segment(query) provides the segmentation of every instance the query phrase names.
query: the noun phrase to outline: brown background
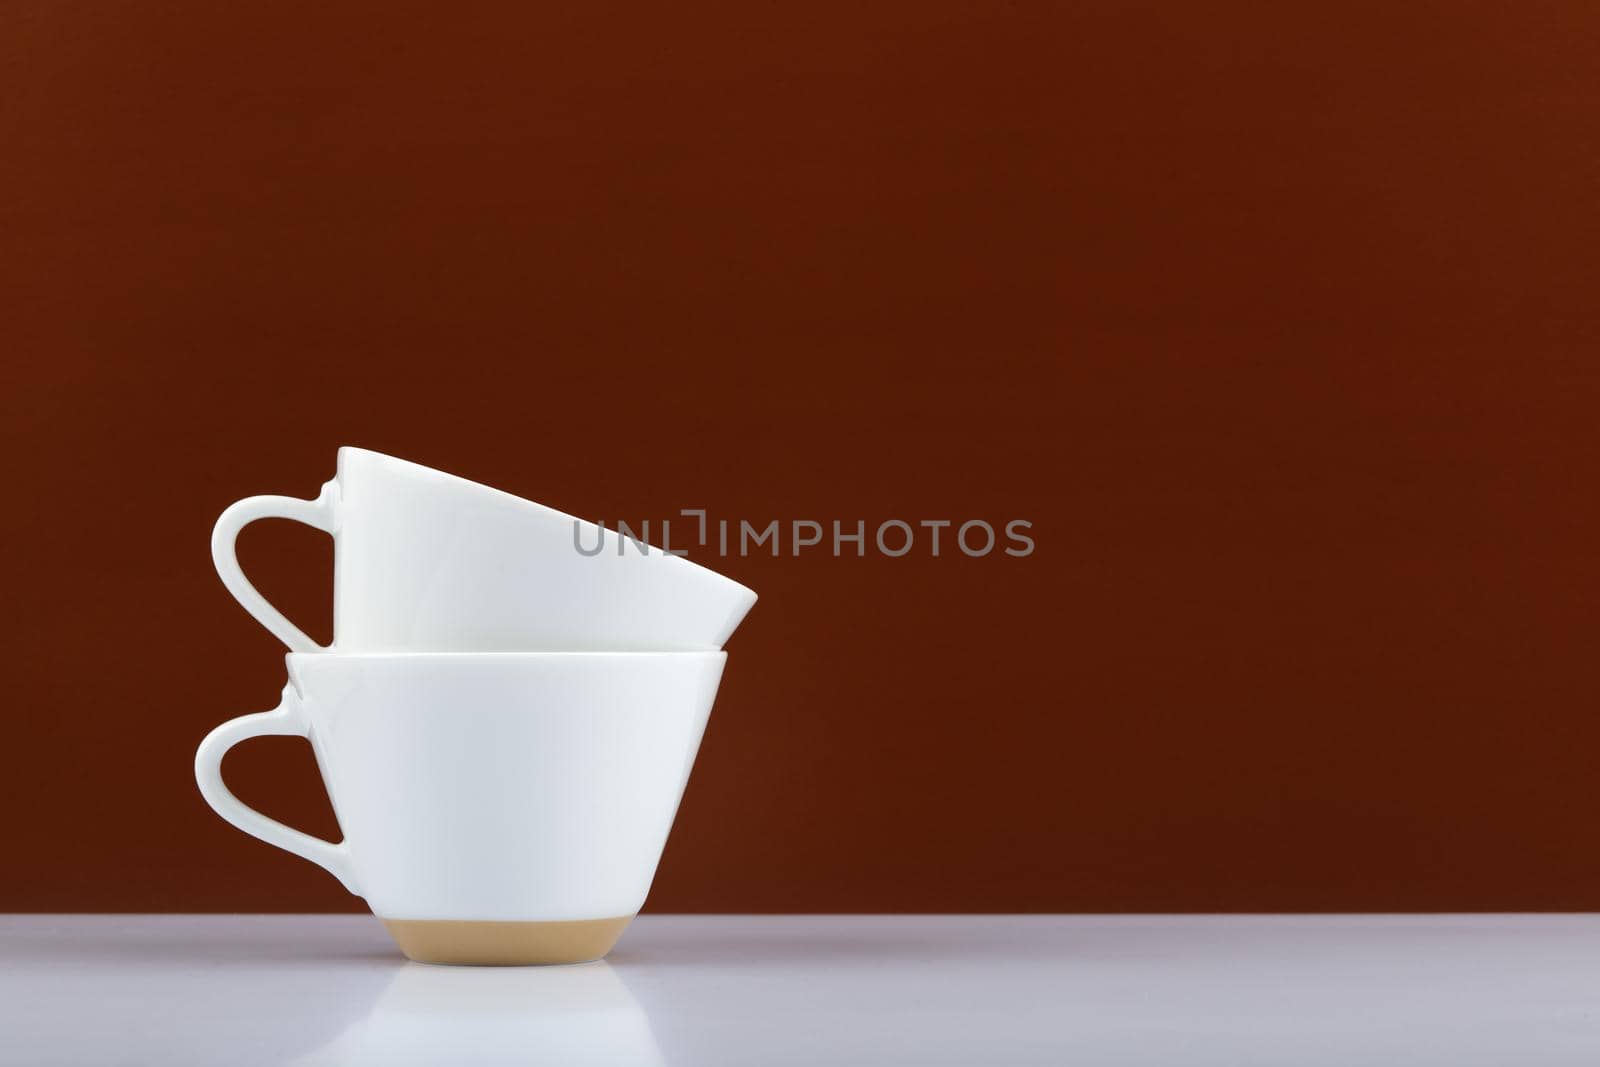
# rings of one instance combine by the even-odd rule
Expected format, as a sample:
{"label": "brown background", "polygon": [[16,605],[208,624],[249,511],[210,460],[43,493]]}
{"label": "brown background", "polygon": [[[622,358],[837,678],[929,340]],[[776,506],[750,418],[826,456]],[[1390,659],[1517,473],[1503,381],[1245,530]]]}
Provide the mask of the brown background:
{"label": "brown background", "polygon": [[[839,911],[1600,908],[1595,614],[1600,592],[1600,298],[1600,14],[1593,4],[777,4],[31,3],[0,14],[0,314],[4,341],[8,593],[0,910],[329,910],[359,906],[321,871],[238,834],[205,809],[190,779],[193,746],[215,722],[274,703],[282,652],[224,593],[207,558],[209,524],[231,499],[257,492],[315,493],[343,442],[399,453],[601,520],[659,518],[696,505],[731,519],[1029,519],[1039,547],[1031,558],[752,558],[719,565],[764,596],[733,642],[727,680],[651,901],[654,910]],[[327,635],[331,542],[271,523],[243,538],[244,565],[289,614]],[[243,797],[310,830],[335,830],[303,743],[272,740],[238,752],[228,770]]]}

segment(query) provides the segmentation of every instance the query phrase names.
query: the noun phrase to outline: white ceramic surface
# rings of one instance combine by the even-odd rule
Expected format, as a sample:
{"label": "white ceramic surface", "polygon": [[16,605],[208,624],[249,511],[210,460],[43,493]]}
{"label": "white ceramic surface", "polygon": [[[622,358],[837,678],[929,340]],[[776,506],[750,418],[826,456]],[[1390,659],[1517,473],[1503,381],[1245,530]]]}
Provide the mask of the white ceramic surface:
{"label": "white ceramic surface", "polygon": [[552,509],[458,477],[364,449],[340,448],[337,474],[313,501],[281,496],[252,496],[229,507],[217,521],[212,536],[212,555],[221,580],[246,609],[294,652],[323,650],[257,591],[238,566],[234,542],[244,526],[261,518],[288,518],[330,533],[335,540],[334,650],[371,651],[716,650],[723,645],[756,600],[755,592],[708,569]]}
{"label": "white ceramic surface", "polygon": [[[725,653],[576,653],[287,656],[290,680],[278,709],[228,721],[211,732],[198,748],[195,767],[200,790],[217,813],[241,830],[325,867],[385,920],[552,921],[607,919],[634,915],[644,901],[696,753],[723,669]],[[223,783],[220,764],[229,748],[248,737],[285,734],[309,737],[345,840],[335,845],[283,825],[242,804]]]}

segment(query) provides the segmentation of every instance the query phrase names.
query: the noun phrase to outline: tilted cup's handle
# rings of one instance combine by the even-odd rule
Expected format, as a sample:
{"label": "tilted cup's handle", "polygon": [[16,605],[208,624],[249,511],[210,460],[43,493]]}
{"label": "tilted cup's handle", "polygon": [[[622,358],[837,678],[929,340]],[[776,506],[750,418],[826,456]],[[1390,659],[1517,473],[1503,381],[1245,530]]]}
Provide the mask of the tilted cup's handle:
{"label": "tilted cup's handle", "polygon": [[222,818],[245,833],[299,856],[328,870],[354,895],[361,895],[354,882],[348,848],[345,843],[332,843],[291,828],[258,812],[239,801],[224,783],[221,772],[222,759],[234,745],[250,737],[279,735],[308,736],[309,725],[293,686],[284,689],[279,706],[272,711],[247,715],[225,722],[210,732],[198,747],[195,760],[196,779],[204,799]]}
{"label": "tilted cup's handle", "polygon": [[337,481],[328,481],[315,501],[279,496],[255,496],[238,501],[224,511],[214,526],[211,543],[214,565],[225,586],[249,613],[293,652],[327,651],[311,639],[259,593],[240,568],[236,556],[236,538],[245,525],[262,518],[283,518],[297,521],[333,535],[339,529],[340,491]]}

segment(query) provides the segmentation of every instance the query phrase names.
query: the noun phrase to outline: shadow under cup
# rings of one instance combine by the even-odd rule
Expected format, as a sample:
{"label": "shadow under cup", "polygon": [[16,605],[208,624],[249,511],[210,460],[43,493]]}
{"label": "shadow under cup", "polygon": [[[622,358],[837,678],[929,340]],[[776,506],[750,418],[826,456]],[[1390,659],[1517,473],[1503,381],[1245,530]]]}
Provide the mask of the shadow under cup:
{"label": "shadow under cup", "polygon": [[[323,866],[368,903],[409,957],[425,962],[507,964],[579,962],[608,953],[645,900],[709,716],[725,661],[724,652],[589,653],[289,654],[289,681],[278,709],[225,722],[209,735],[196,753],[196,774],[202,793],[219,815],[243,831]],[[345,840],[335,845],[291,829],[240,803],[222,782],[221,763],[226,750],[250,736],[298,734],[309,738]]]}

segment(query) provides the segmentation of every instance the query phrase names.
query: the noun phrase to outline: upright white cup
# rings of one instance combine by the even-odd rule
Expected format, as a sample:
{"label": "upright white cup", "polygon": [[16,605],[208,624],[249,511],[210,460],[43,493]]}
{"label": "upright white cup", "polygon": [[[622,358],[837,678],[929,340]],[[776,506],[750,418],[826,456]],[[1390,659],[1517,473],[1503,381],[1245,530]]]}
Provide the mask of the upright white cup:
{"label": "upright white cup", "polygon": [[[220,816],[245,832],[321,865],[370,905],[409,956],[423,961],[497,963],[573,962],[604,956],[645,900],[717,690],[725,653],[289,654],[289,680],[277,709],[225,722],[204,738],[195,758],[200,791]],[[336,845],[288,827],[244,805],[224,785],[220,763],[230,747],[249,737],[283,734],[308,736],[345,839]]]}
{"label": "upright white cup", "polygon": [[246,609],[293,652],[325,651],[265,599],[241,571],[234,543],[242,527],[261,518],[290,518],[331,534],[335,542],[333,651],[388,651],[715,650],[723,645],[756,600],[755,592],[710,570],[544,506],[443,472],[363,449],[344,447],[338,451],[337,474],[314,500],[260,495],[234,503],[217,519],[212,538],[213,559],[224,584]]}

